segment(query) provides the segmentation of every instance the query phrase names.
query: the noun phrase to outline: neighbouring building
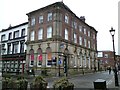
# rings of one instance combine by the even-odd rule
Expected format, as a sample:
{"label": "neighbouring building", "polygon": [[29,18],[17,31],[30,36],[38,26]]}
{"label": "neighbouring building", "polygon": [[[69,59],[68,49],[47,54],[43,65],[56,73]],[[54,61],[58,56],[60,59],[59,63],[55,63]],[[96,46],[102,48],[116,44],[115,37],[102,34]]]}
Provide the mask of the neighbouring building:
{"label": "neighbouring building", "polygon": [[98,51],[98,65],[99,69],[104,69],[104,70],[108,68],[109,67],[114,68],[115,62],[116,59],[116,65],[119,66],[120,60],[120,56],[119,55],[115,55],[115,61],[114,59],[114,55],[113,51]]}
{"label": "neighbouring building", "polygon": [[6,29],[2,29],[0,32],[0,36],[1,48],[1,53],[0,53],[2,57],[0,57],[0,63],[2,66],[2,72],[5,73],[3,72],[7,73],[5,72],[10,73],[14,73],[19,72],[17,73],[21,72],[20,73],[24,72],[24,68],[25,68],[24,66],[26,58],[25,60],[25,56],[26,57],[25,53],[26,47],[25,43],[27,39],[27,34],[28,22],[27,22],[14,26],[10,26],[10,27]]}
{"label": "neighbouring building", "polygon": [[56,70],[56,74],[58,71],[58,65],[60,65],[61,69],[61,73],[63,69],[65,64],[65,58],[66,60],[68,72],[69,73],[72,69],[80,71],[82,69],[87,70],[91,70],[95,68],[93,67],[97,67],[97,32],[94,27],[93,27],[89,25],[85,22],[85,18],[84,16],[78,17],[62,2],[57,2],[52,4],[34,11],[27,13],[29,25],[28,23],[28,30],[29,30],[28,34],[28,38],[26,43],[27,45],[26,63],[26,67],[29,69],[33,68],[33,66],[36,70],[37,71],[41,70],[44,68],[50,69],[50,70],[54,71],[55,68]]}

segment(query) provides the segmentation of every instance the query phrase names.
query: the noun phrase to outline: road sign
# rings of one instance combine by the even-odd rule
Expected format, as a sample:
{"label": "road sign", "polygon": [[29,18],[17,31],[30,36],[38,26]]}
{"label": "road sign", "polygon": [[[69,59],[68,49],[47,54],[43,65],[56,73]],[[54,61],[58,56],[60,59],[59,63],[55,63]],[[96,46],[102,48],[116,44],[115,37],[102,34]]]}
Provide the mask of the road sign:
{"label": "road sign", "polygon": [[59,59],[58,62],[59,66],[61,63],[61,59]]}

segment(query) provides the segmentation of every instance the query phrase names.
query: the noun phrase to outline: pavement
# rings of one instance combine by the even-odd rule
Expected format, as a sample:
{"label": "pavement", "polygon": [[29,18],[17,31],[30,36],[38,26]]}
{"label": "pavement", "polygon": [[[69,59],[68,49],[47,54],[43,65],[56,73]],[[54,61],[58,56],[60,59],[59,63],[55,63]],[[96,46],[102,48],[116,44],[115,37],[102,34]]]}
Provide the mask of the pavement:
{"label": "pavement", "polygon": [[[115,86],[114,77],[114,75],[111,80],[107,81],[106,80],[107,90],[120,90],[120,86],[119,86]],[[54,79],[55,80],[56,80],[60,78],[61,77],[57,77],[53,76],[55,77],[48,77],[44,78],[48,83],[48,87],[46,88],[53,88]],[[28,85],[28,88],[30,88],[30,83],[34,80],[34,76],[32,74],[28,80],[29,81]],[[66,78],[70,79],[76,77],[74,76],[78,76],[76,75],[72,76],[69,76]],[[120,74],[119,73],[118,78],[120,78]],[[89,89],[92,90],[94,90],[94,86],[93,89]],[[119,80],[119,85],[120,85],[120,81]],[[98,71],[97,73],[99,73]],[[82,75],[82,74],[81,73],[81,75]],[[37,76],[37,75],[36,74],[36,76]],[[87,87],[87,86],[86,85],[86,87]],[[85,88],[85,90],[86,90],[86,89]]]}
{"label": "pavement", "polygon": [[[106,81],[107,89],[108,90],[120,90],[120,86],[119,86],[115,86],[114,77],[114,76],[110,79],[112,80]],[[47,89],[48,88],[53,88],[53,84],[55,80],[59,79],[61,77],[55,76],[53,77],[48,77],[44,78],[48,83]],[[28,88],[31,88],[30,87],[30,83],[32,83],[35,77],[35,76],[31,75],[30,74],[28,78],[27,76],[28,84]],[[73,78],[73,80],[75,76],[83,75],[81,74],[76,74],[78,75],[69,76],[66,78],[71,79]],[[120,85],[120,74],[118,75],[119,81],[119,85]],[[94,90],[94,88],[92,85],[93,88],[91,89],[87,89],[88,90]],[[1,82],[0,83],[0,88],[2,84],[1,83]],[[0,81],[1,81],[3,81],[1,79]],[[75,90],[77,88],[73,89]],[[99,73],[101,72],[96,72]],[[90,74],[89,72],[88,74]],[[91,74],[93,74],[92,72]],[[37,76],[39,75],[35,75]],[[86,87],[87,87],[87,86],[86,85]],[[1,87],[0,89],[1,90]],[[28,89],[28,90],[29,90],[30,89]],[[86,90],[86,89],[85,89],[85,90]]]}

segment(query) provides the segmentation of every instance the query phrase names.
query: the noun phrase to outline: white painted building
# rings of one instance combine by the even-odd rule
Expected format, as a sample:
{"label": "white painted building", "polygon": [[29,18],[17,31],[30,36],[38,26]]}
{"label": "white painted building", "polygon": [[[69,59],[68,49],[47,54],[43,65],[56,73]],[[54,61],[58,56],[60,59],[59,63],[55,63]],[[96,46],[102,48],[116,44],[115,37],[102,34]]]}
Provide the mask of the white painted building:
{"label": "white painted building", "polygon": [[12,27],[11,25],[10,27],[6,29],[2,29],[2,31],[0,31],[0,36],[1,48],[1,52],[2,58],[0,58],[0,62],[2,65],[2,71],[5,72],[16,72],[18,71],[23,72],[24,70],[25,55],[26,45],[25,43],[27,39],[27,34],[28,22],[27,22],[20,24]]}

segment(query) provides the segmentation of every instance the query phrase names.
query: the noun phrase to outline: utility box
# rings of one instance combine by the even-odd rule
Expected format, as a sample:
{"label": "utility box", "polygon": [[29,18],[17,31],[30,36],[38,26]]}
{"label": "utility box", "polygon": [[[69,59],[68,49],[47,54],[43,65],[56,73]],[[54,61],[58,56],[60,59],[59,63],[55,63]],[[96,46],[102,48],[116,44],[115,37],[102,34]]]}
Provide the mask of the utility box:
{"label": "utility box", "polygon": [[106,81],[102,79],[96,79],[98,80],[94,81],[94,89],[97,90],[97,89],[100,90],[106,90],[107,89],[106,86]]}

